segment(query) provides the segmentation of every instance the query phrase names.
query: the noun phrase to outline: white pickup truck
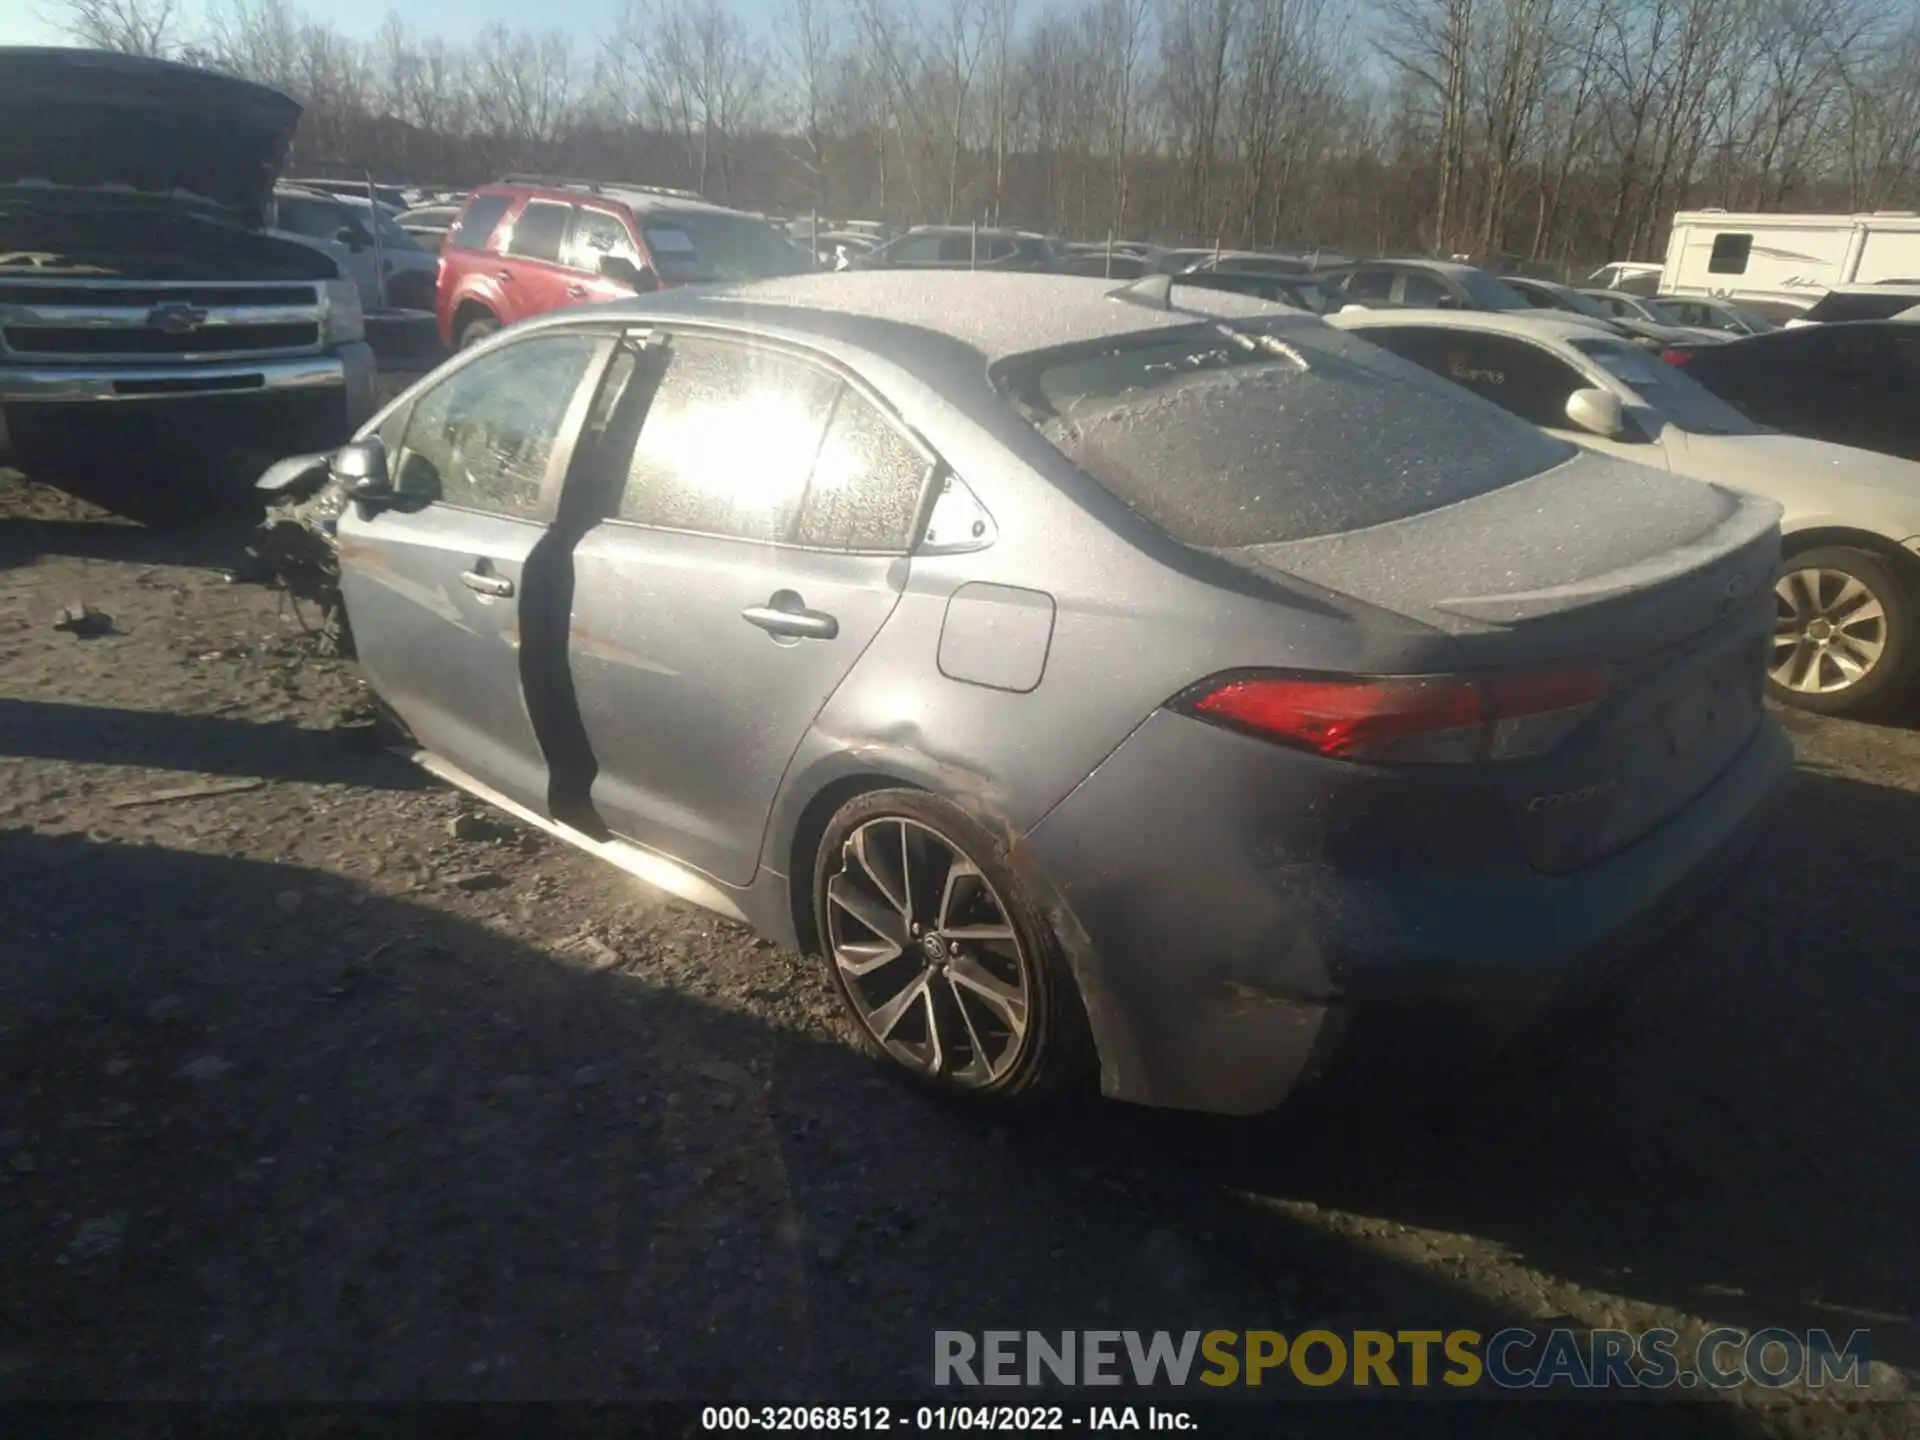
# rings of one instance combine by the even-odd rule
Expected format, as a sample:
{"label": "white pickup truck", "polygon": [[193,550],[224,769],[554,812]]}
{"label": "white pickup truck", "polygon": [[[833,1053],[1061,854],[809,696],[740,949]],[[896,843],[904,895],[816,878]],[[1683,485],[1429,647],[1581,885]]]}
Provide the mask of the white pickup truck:
{"label": "white pickup truck", "polygon": [[0,48],[0,451],[32,465],[158,448],[191,456],[217,445],[279,454],[337,444],[372,412],[375,369],[356,285],[324,249],[265,228],[272,188],[301,112],[298,104],[279,92],[193,67],[84,49]]}

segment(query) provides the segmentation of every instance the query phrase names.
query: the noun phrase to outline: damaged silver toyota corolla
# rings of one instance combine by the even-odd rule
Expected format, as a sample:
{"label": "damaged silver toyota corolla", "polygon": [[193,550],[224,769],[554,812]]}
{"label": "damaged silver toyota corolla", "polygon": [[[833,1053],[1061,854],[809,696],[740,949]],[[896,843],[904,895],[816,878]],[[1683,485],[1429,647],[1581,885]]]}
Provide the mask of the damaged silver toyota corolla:
{"label": "damaged silver toyota corolla", "polygon": [[1162,278],[1126,287],[1071,276],[877,273],[799,278],[559,313],[504,333],[415,385],[331,461],[351,499],[338,524],[345,601],[364,668],[439,776],[651,882],[821,954],[874,1053],[944,1090],[1012,1101],[1074,1077],[1096,1056],[1106,1093],[1147,1103],[1236,1112],[1268,1109],[1332,1058],[1500,1042],[1604,977],[1723,887],[1749,849],[1791,752],[1761,704],[1779,513],[1771,504],[1578,451],[1407,363],[1302,314],[1210,292],[1182,310]]}

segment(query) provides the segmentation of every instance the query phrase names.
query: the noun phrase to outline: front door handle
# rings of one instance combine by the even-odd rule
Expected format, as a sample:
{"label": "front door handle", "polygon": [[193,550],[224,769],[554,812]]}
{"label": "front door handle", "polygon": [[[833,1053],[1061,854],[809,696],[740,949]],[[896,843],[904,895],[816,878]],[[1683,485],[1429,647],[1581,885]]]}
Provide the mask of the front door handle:
{"label": "front door handle", "polygon": [[765,605],[751,606],[742,611],[742,617],[750,623],[777,637],[830,640],[838,636],[838,623],[835,616],[806,608],[802,597],[790,590],[780,590],[771,596]]}
{"label": "front door handle", "polygon": [[469,570],[462,573],[461,578],[463,585],[481,595],[498,598],[511,598],[515,592],[515,585],[510,579],[481,570]]}
{"label": "front door handle", "polygon": [[514,278],[512,270],[503,269],[494,273],[496,280],[503,283],[508,283],[513,281]]}
{"label": "front door handle", "polygon": [[586,297],[588,293],[586,287],[579,283],[571,283],[566,288],[565,292],[568,297],[578,299]]}

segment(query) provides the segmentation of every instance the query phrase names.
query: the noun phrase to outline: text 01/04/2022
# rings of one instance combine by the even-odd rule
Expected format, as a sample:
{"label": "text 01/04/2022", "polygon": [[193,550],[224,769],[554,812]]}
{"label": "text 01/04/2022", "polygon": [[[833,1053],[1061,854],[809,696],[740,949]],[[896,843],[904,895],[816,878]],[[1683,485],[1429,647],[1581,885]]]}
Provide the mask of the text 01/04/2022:
{"label": "text 01/04/2022", "polygon": [[1131,1405],[1067,1406],[1050,1405],[1024,1406],[947,1404],[909,1409],[884,1406],[708,1406],[700,1412],[703,1430],[747,1432],[898,1431],[908,1433],[978,1432],[1023,1434],[1044,1432],[1135,1430],[1188,1431],[1197,1428],[1188,1412],[1151,1407],[1143,1411]]}

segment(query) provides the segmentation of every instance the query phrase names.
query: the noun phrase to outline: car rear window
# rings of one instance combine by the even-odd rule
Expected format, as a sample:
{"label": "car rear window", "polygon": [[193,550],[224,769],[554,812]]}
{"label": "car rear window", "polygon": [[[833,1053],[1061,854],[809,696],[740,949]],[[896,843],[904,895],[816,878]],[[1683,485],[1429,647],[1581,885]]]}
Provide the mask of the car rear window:
{"label": "car rear window", "polygon": [[1001,387],[1043,435],[1094,480],[1175,539],[1203,548],[1220,549],[1311,538],[1405,519],[1503,488],[1570,459],[1572,447],[1361,339],[1297,322],[1270,331],[1262,325],[1182,327],[1093,346],[1016,358],[996,368]]}
{"label": "car rear window", "polygon": [[1807,321],[1824,322],[1889,319],[1920,304],[1920,294],[1909,292],[1869,293],[1832,291],[1820,299],[1804,316]]}
{"label": "car rear window", "polygon": [[476,197],[449,234],[447,242],[451,247],[483,250],[511,203],[511,197],[504,195],[488,194]]}
{"label": "car rear window", "polygon": [[643,215],[641,228],[656,270],[664,279],[677,282],[706,281],[747,281],[792,275],[804,270],[803,257],[789,244],[781,240],[767,223],[745,216],[691,212],[652,211]]}

